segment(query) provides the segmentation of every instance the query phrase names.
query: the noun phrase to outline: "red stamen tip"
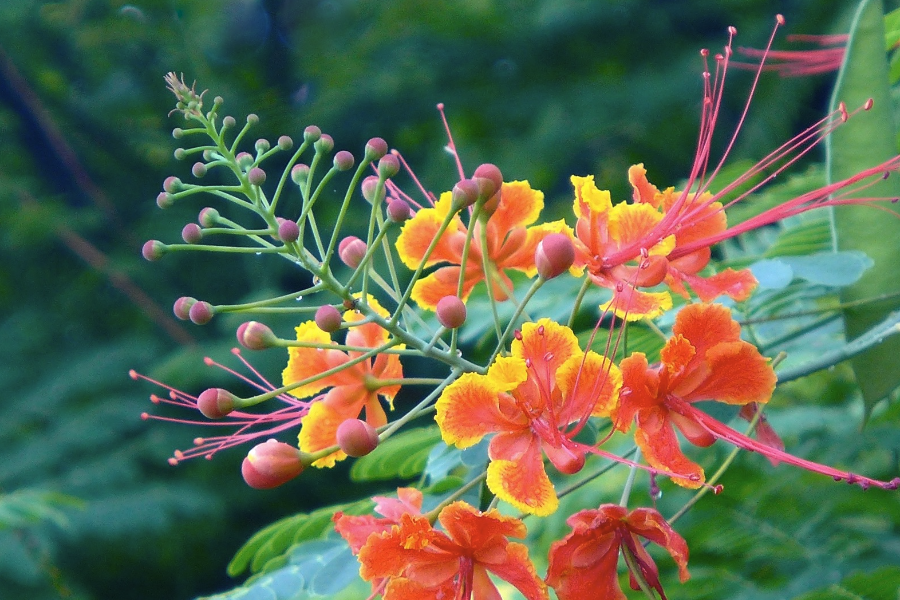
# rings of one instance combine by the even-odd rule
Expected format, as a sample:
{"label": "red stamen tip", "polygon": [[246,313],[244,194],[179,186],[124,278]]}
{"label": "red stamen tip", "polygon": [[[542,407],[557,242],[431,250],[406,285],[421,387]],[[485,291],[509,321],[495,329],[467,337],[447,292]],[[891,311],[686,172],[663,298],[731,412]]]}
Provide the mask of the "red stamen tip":
{"label": "red stamen tip", "polygon": [[[705,58],[706,56],[707,58],[709,54],[709,50],[707,49],[701,49],[700,51],[700,55]],[[709,74],[704,74],[707,75]]]}
{"label": "red stamen tip", "polygon": [[136,371],[134,369],[130,369],[128,373],[130,378],[136,380],[138,379],[138,375]]}
{"label": "red stamen tip", "polygon": [[193,444],[197,446],[203,445],[205,440],[201,437],[198,437],[193,440]]}
{"label": "red stamen tip", "polygon": [[735,35],[737,34],[737,30],[736,27],[732,26],[729,26],[728,29],[728,33],[731,35]]}
{"label": "red stamen tip", "polygon": [[154,404],[159,404],[161,400],[159,397],[154,394],[150,396],[150,401]]}
{"label": "red stamen tip", "polygon": [[712,490],[713,494],[717,495],[721,493],[724,489],[724,486],[720,484],[716,484],[718,485],[713,486]]}
{"label": "red stamen tip", "polygon": [[839,105],[838,109],[841,115],[841,120],[842,122],[846,122],[848,120],[849,116],[844,102],[840,102]]}
{"label": "red stamen tip", "polygon": [[150,417],[148,413],[144,412],[142,412],[140,416],[141,419],[144,420],[148,420]]}
{"label": "red stamen tip", "polygon": [[214,361],[209,357],[204,357],[203,362],[204,360],[204,364],[208,366],[212,366]]}
{"label": "red stamen tip", "polygon": [[863,110],[867,111],[869,110],[873,107],[874,101],[871,97],[864,103],[863,108]]}
{"label": "red stamen tip", "polygon": [[439,111],[443,111],[445,107],[444,103],[441,102],[436,105],[437,110]]}
{"label": "red stamen tip", "polygon": [[776,25],[781,26],[785,25],[785,19],[783,15],[777,13],[776,18]]}
{"label": "red stamen tip", "polygon": [[175,458],[169,458],[167,462],[172,466],[177,466],[178,464],[178,460]]}
{"label": "red stamen tip", "polygon": [[174,454],[174,458],[179,461],[183,460],[184,459],[184,455],[182,451],[178,450],[177,450],[172,454]]}

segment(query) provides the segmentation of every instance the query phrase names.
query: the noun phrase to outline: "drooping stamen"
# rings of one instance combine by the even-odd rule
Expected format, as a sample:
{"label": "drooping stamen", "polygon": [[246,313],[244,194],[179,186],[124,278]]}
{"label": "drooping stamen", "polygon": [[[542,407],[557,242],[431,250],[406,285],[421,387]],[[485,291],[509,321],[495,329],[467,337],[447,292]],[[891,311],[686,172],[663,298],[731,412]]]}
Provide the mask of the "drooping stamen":
{"label": "drooping stamen", "polygon": [[[234,410],[218,422],[204,419],[186,419],[142,413],[142,419],[206,426],[237,427],[233,434],[194,438],[194,447],[184,451],[176,450],[169,462],[174,465],[183,460],[201,456],[210,460],[218,451],[262,438],[269,438],[283,431],[298,428],[314,400],[301,400],[288,394],[280,394],[276,398],[287,406],[277,410],[258,414]],[[196,397],[132,370],[128,373],[133,379],[147,381],[169,391],[169,398],[151,395],[153,404],[166,404],[199,412]],[[246,376],[207,357],[203,360],[206,365],[221,369],[260,391],[269,392],[278,389],[244,359],[239,349],[235,348],[231,351],[255,379]]]}
{"label": "drooping stamen", "polygon": [[447,151],[454,157],[457,167],[459,176],[461,180],[466,178],[465,172],[462,165],[446,116],[444,109],[445,107],[443,103],[438,103],[436,107],[440,114],[448,140]]}
{"label": "drooping stamen", "polygon": [[[820,46],[816,49],[772,51],[768,52],[768,57],[772,63],[764,65],[763,70],[776,72],[782,77],[800,77],[837,71],[842,63],[844,58],[849,35],[845,34],[829,35],[801,35],[795,34],[787,36],[787,42],[805,42]],[[738,47],[738,53],[750,58],[761,58],[764,54],[763,50],[754,48]],[[754,69],[758,67],[757,63],[745,63],[734,61],[733,66],[737,68],[748,69]]]}

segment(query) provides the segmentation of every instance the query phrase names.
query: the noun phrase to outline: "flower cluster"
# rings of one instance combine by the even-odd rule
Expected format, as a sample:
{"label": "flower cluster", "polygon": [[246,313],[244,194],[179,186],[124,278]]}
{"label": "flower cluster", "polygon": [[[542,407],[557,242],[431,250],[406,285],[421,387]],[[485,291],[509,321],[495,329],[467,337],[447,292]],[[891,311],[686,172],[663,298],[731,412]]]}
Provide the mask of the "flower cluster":
{"label": "flower cluster", "polygon": [[[750,193],[742,185],[755,176],[775,177],[854,113],[842,108],[771,154],[736,181],[711,187],[722,163],[710,164],[712,140],[731,50],[716,56],[715,80],[707,67],[698,150],[684,185],[661,189],[650,183],[643,163],[628,169],[631,199],[615,199],[589,176],[573,175],[571,217],[541,224],[544,196],[525,181],[505,181],[498,167],[482,164],[468,178],[457,156],[460,180],[451,190],[417,203],[398,183],[403,158],[378,137],[369,141],[359,165],[348,151],[334,153],[328,172],[320,173],[335,147],[332,138],[311,126],[277,178],[267,176],[267,158],[294,149],[291,138],[255,142],[255,154],[239,151],[241,141],[258,120],[252,114],[238,133],[233,116],[219,117],[221,98],[205,113],[202,95],[171,74],[166,79],[190,128],[175,130],[175,137],[206,136],[210,142],[177,151],[177,157],[202,156],[191,170],[197,179],[216,169],[231,183],[209,186],[168,178],[156,202],[164,208],[207,191],[243,210],[250,220],[237,222],[208,207],[182,231],[183,243],[147,242],[142,251],[148,261],[188,249],[278,255],[310,274],[310,286],[288,295],[241,304],[215,304],[184,296],[175,303],[175,315],[202,325],[221,313],[275,310],[304,314],[292,337],[283,338],[258,321],[246,321],[236,333],[243,348],[288,350],[280,387],[270,383],[245,362],[255,377],[242,379],[261,393],[247,398],[217,387],[193,397],[170,387],[170,399],[153,399],[193,409],[219,424],[238,427],[231,435],[198,439],[194,450],[176,453],[174,462],[261,438],[244,460],[242,473],[249,486],[269,489],[299,476],[307,467],[328,468],[347,458],[366,456],[414,420],[432,414],[444,445],[466,450],[487,439],[485,456],[455,488],[426,494],[415,488],[400,488],[396,498],[375,497],[377,516],[334,513],[335,528],[359,559],[361,576],[387,600],[422,598],[499,598],[493,576],[509,583],[528,599],[548,599],[548,586],[561,598],[623,597],[616,572],[620,554],[629,567],[632,588],[664,594],[657,568],[639,537],[664,547],[675,561],[681,581],[687,580],[688,545],[654,507],[627,508],[630,482],[620,504],[600,503],[569,516],[570,533],[549,547],[547,577],[539,578],[525,545],[524,516],[548,516],[560,509],[558,484],[582,470],[590,457],[599,456],[656,479],[665,477],[681,487],[721,490],[696,461],[683,453],[678,433],[693,446],[708,447],[717,440],[864,487],[897,488],[900,480],[882,481],[831,468],[789,454],[760,414],[778,383],[772,360],[746,339],[729,305],[748,301],[758,283],[749,269],[714,269],[713,244],[817,207],[847,204],[852,194],[897,170],[900,156],[852,177],[790,199],[735,226],[729,226],[725,209]],[[575,282],[568,324],[532,311],[530,301],[548,281],[562,276]],[[627,328],[674,312],[665,338],[657,361],[642,352],[626,352],[622,340]],[[759,427],[755,440],[706,413],[699,401],[714,401],[736,406]],[[318,204],[340,172],[353,172],[336,217],[325,229],[316,218]],[[417,405],[392,412],[400,394],[421,385],[426,390]],[[367,227],[348,236],[346,224],[358,205],[369,215]],[[476,295],[490,304],[479,323],[470,323],[469,311]],[[597,313],[581,301],[591,285],[605,295]],[[482,348],[462,350],[460,329],[476,330]],[[622,453],[617,442],[633,431],[637,457]],[[410,377],[426,359],[441,376]],[[595,316],[593,333],[572,325],[587,313]],[[523,514],[517,518],[498,511],[501,500]],[[299,195],[300,202],[288,211],[287,193]],[[284,431],[298,437],[289,443],[274,438]],[[272,400],[284,406],[265,412]],[[880,199],[855,197],[856,204]]]}

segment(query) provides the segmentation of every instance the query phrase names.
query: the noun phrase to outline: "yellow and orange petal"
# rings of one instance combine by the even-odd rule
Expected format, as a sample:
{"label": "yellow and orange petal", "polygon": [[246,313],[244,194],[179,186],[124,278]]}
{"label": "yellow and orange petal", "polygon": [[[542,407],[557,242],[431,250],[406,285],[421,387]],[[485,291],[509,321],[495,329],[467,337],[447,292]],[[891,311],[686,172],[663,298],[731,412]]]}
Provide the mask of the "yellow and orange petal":
{"label": "yellow and orange petal", "polygon": [[[460,266],[443,266],[427,276],[416,281],[411,297],[421,308],[434,311],[439,301],[444,297],[450,295],[457,295],[460,272]],[[475,285],[484,279],[482,269],[468,269],[463,284],[461,299],[466,301]]]}
{"label": "yellow and orange petal", "polygon": [[[384,533],[371,535],[359,553],[360,574],[365,581],[381,578],[402,576],[409,565],[418,562],[434,562],[434,553],[429,551],[435,544],[447,539],[445,535],[434,530],[426,517],[417,515],[403,514],[399,523]],[[442,558],[446,559],[448,553],[441,553]]]}
{"label": "yellow and orange petal", "polygon": [[621,291],[614,288],[612,300],[600,305],[601,314],[611,310],[617,317],[630,321],[634,321],[646,318],[656,318],[672,308],[672,300],[669,292],[645,292],[626,285]]}
{"label": "yellow and orange petal", "polygon": [[684,455],[680,448],[678,438],[668,417],[668,409],[662,406],[658,406],[642,410],[638,413],[635,440],[648,464],[655,468],[671,474],[673,482],[685,488],[694,489],[700,487],[705,480],[704,470]]}
{"label": "yellow and orange petal", "polygon": [[[282,374],[283,385],[287,386],[321,374],[347,361],[347,355],[337,350],[302,347],[290,347],[288,363]],[[345,371],[340,371],[321,379],[293,389],[289,393],[299,398],[305,398],[313,395],[327,387],[346,384],[354,381],[353,377]],[[308,321],[303,323],[296,328],[297,340],[303,342],[321,344],[332,344],[330,335],[318,328],[314,321]]]}
{"label": "yellow and orange petal", "polygon": [[[729,268],[707,277],[683,273],[679,274],[681,279],[688,284],[702,302],[709,302],[722,295],[726,295],[738,302],[747,300],[759,283],[749,269],[734,270]],[[673,289],[669,277],[667,281]]]}
{"label": "yellow and orange petal", "polygon": [[523,272],[529,277],[534,277],[537,272],[535,261],[535,254],[539,243],[548,235],[556,233],[562,233],[572,238],[574,234],[571,228],[567,226],[564,220],[559,220],[553,222],[529,227],[526,231],[525,239],[507,256],[497,261],[499,269],[515,269]]}
{"label": "yellow and orange petal", "polygon": [[662,219],[663,215],[650,205],[646,204],[633,204],[621,203],[614,206],[609,212],[609,218],[608,227],[610,239],[615,241],[620,248],[635,245],[641,245],[646,248],[651,256],[666,256],[675,249],[676,239],[674,235],[670,235],[657,242],[651,238],[651,234],[656,226]]}
{"label": "yellow and orange petal", "polygon": [[504,390],[489,377],[467,372],[444,389],[436,404],[436,420],[441,431],[443,442],[462,448],[472,446],[489,433],[509,430],[513,425],[500,411],[498,405],[498,395]]}
{"label": "yellow and orange petal", "polygon": [[612,207],[611,196],[608,190],[598,190],[595,184],[593,176],[582,177],[573,175],[570,180],[575,189],[575,198],[573,208],[575,215],[579,219],[583,217],[590,217],[589,213],[596,215],[608,212]]}
{"label": "yellow and orange petal", "polygon": [[633,199],[635,203],[646,203],[655,208],[659,207],[661,200],[660,193],[657,187],[653,185],[648,181],[643,163],[629,167],[628,174],[629,183],[633,186]]}
{"label": "yellow and orange petal", "polygon": [[533,223],[537,220],[544,206],[544,194],[540,191],[532,189],[527,181],[515,181],[502,184],[500,202],[496,210],[488,220],[489,226],[494,228],[503,235],[515,228],[524,227]]}
{"label": "yellow and orange petal", "polygon": [[587,412],[596,417],[608,417],[618,401],[622,382],[621,372],[610,360],[592,351],[583,354],[577,354],[570,357],[556,372],[556,383],[562,394],[565,404],[561,407],[559,417],[562,422],[576,419]]}
{"label": "yellow and orange petal", "polygon": [[492,493],[522,511],[539,516],[546,516],[555,512],[558,507],[558,498],[545,470],[538,440],[534,439],[528,450],[516,461],[497,459],[490,461],[487,472],[487,484]]}
{"label": "yellow and orange petal", "polygon": [[688,401],[711,399],[730,404],[765,403],[771,398],[777,379],[769,360],[762,356],[754,345],[744,341],[718,343],[706,353],[705,360],[708,374],[697,386],[690,390],[682,390],[683,384],[679,384],[673,391]]}
{"label": "yellow and orange petal", "polygon": [[536,322],[528,322],[523,324],[521,330],[521,339],[515,338],[511,344],[511,354],[515,357],[531,360],[533,365],[541,372],[548,371],[553,373],[570,357],[576,354],[581,354],[581,349],[577,338],[571,329],[547,318],[543,318]]}
{"label": "yellow and orange petal", "polygon": [[[437,234],[443,222],[452,209],[452,193],[444,192],[432,208],[421,209],[405,223],[395,243],[399,258],[409,268],[413,270],[418,268],[428,248]],[[455,217],[441,237],[425,265],[427,267],[443,262],[460,263],[460,248],[453,241],[453,234],[466,231],[459,217]]]}
{"label": "yellow and orange petal", "polygon": [[[548,600],[549,596],[546,584],[538,576],[535,568],[528,556],[528,548],[524,544],[512,542],[507,545],[501,562],[489,562],[485,559],[480,560],[476,567],[476,586],[482,585],[486,588],[490,582],[485,573],[481,584],[478,580],[482,566],[495,575],[512,585],[522,593],[526,600]],[[492,598],[486,595],[481,597]]]}
{"label": "yellow and orange petal", "polygon": [[525,525],[521,520],[507,515],[503,515],[495,509],[489,510],[483,513],[463,501],[456,501],[444,508],[438,518],[446,533],[454,542],[467,549],[478,551],[480,549],[489,549],[499,542],[505,546],[507,537],[524,538],[527,532]]}
{"label": "yellow and orange petal", "polygon": [[666,549],[672,557],[678,567],[679,573],[679,578],[682,583],[686,582],[690,577],[687,567],[689,552],[687,544],[683,537],[678,534],[656,510],[648,508],[635,508],[624,520],[628,528],[632,533],[645,538]]}
{"label": "yellow and orange petal", "polygon": [[[299,447],[302,452],[314,453],[336,445],[336,434],[338,426],[344,421],[350,418],[354,418],[359,414],[350,416],[320,401],[312,404],[307,415],[302,420],[302,427],[298,436]],[[347,455],[340,449],[330,454],[313,462],[312,466],[320,468],[329,468],[334,466],[337,461],[345,459]]]}
{"label": "yellow and orange petal", "polygon": [[498,357],[489,368],[486,376],[499,391],[507,392],[515,389],[527,379],[527,367],[522,356],[514,356],[510,357]]}

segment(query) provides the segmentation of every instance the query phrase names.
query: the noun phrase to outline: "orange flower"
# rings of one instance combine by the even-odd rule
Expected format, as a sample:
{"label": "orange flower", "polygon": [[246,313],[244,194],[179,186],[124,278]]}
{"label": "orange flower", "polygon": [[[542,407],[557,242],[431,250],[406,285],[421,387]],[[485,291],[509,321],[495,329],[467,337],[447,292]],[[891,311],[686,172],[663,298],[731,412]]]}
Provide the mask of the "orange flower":
{"label": "orange flower", "polygon": [[750,343],[740,340],[740,327],[732,318],[728,309],[718,304],[692,304],[683,308],[676,317],[672,336],[661,351],[661,364],[651,369],[644,353],[635,353],[621,361],[623,385],[620,401],[612,416],[618,429],[626,433],[634,422],[636,426],[635,439],[650,466],[684,476],[673,478],[681,486],[698,488],[704,480],[703,469],[683,455],[673,428],[678,428],[687,440],[698,446],[709,446],[718,438],[698,416],[701,412],[690,405],[695,401],[712,400],[738,405],[768,402],[774,389],[776,377],[768,360]]}
{"label": "orange flower", "polygon": [[[398,355],[383,353],[352,365],[315,381],[293,389],[290,393],[299,398],[309,397],[327,388],[332,388],[311,404],[299,435],[299,446],[302,451],[312,453],[336,445],[336,429],[345,420],[358,418],[365,408],[365,421],[375,428],[387,424],[387,417],[379,401],[379,395],[391,404],[400,387],[396,384],[382,385],[379,381],[398,379],[404,377]],[[339,367],[360,356],[364,352],[304,347],[291,347],[288,363],[282,374],[283,384],[287,386]],[[377,348],[388,342],[388,333],[374,322],[351,326],[346,336],[346,345],[363,348]],[[313,320],[303,323],[296,328],[298,341],[324,345],[335,344],[330,335],[319,328]],[[315,467],[330,467],[347,456],[341,450],[313,462]],[[384,317],[390,316],[373,298],[368,298],[368,306]],[[362,315],[353,310],[345,312],[344,320],[351,323],[362,319]]]}
{"label": "orange flower", "polygon": [[359,554],[361,575],[366,581],[388,578],[383,600],[426,600],[430,599],[491,600],[499,598],[499,592],[489,576],[489,572],[513,585],[529,600],[546,600],[548,596],[546,585],[541,581],[528,557],[527,546],[508,541],[508,537],[524,538],[527,529],[520,520],[502,515],[494,509],[483,513],[463,502],[455,502],[442,509],[438,518],[444,531],[435,530],[426,517],[407,513],[400,516],[400,522],[387,532],[370,536]]}
{"label": "orange flower", "polygon": [[559,471],[570,474],[578,471],[584,463],[584,447],[572,440],[589,416],[608,416],[618,396],[621,380],[619,370],[607,359],[594,352],[582,352],[572,330],[547,319],[543,319],[537,323],[526,323],[511,345],[511,356],[498,358],[485,375],[466,373],[446,388],[436,403],[436,417],[444,442],[462,448],[473,445],[490,433],[495,433],[489,447],[490,464],[487,473],[487,485],[495,495],[526,512],[543,516],[555,512],[559,502],[543,464],[542,450]]}
{"label": "orange flower", "polygon": [[[534,253],[538,244],[547,234],[564,232],[568,230],[563,221],[530,227],[537,219],[543,207],[543,193],[533,189],[524,180],[502,184],[499,204],[486,223],[487,249],[482,248],[480,237],[481,220],[475,224],[465,269],[461,298],[466,300],[474,286],[481,281],[490,281],[495,299],[505,300],[513,286],[505,270],[523,271],[531,277],[535,275]],[[423,308],[435,310],[438,301],[445,296],[457,294],[462,256],[468,229],[457,215],[441,236],[435,248],[425,263],[426,267],[442,264],[437,270],[416,282],[411,297]],[[411,269],[417,269],[444,221],[453,209],[451,192],[445,192],[432,208],[421,209],[405,223],[396,244],[399,257]],[[485,273],[482,257],[486,250],[490,271]]]}
{"label": "orange flower", "polygon": [[423,495],[420,490],[413,488],[398,488],[397,492],[398,498],[374,497],[375,505],[374,510],[384,517],[379,519],[371,515],[346,515],[340,511],[336,512],[333,516],[336,531],[347,541],[353,553],[357,555],[372,533],[384,533],[390,530],[394,525],[398,525],[403,514],[421,515]]}
{"label": "orange flower", "polygon": [[[563,539],[552,544],[550,549],[547,582],[557,593],[560,600],[580,600],[588,598],[602,598],[606,600],[627,600],[618,583],[617,566],[619,549],[624,544],[634,557],[640,569],[642,578],[666,600],[659,578],[657,567],[638,538],[638,535],[665,548],[676,562],[682,584],[690,577],[687,568],[688,548],[684,539],[674,531],[655,509],[639,508],[628,513],[623,506],[607,504],[595,509],[583,510],[571,516],[567,521],[573,531]],[[633,574],[629,572],[631,589],[640,589]]]}

